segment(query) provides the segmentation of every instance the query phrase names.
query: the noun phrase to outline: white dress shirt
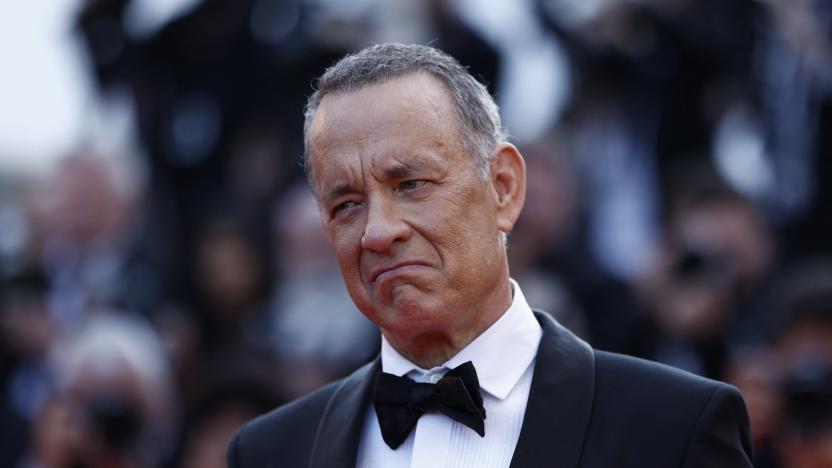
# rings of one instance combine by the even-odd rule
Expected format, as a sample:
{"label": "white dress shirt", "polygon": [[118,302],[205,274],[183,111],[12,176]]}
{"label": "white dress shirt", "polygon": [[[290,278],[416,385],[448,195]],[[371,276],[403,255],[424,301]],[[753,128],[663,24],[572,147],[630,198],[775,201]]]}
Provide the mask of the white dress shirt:
{"label": "white dress shirt", "polygon": [[511,279],[513,294],[512,305],[493,325],[443,365],[429,370],[422,369],[401,355],[382,336],[381,357],[382,371],[399,376],[405,375],[418,382],[436,382],[450,370],[468,361],[472,361],[476,369],[481,388],[486,415],[484,437],[480,437],[475,431],[437,411],[428,412],[419,419],[416,426],[404,443],[394,451],[383,441],[375,409],[371,404],[367,412],[357,460],[357,468],[489,468],[508,468],[518,439],[528,399],[533,370],[533,365],[542,334],[542,330],[517,283]]}

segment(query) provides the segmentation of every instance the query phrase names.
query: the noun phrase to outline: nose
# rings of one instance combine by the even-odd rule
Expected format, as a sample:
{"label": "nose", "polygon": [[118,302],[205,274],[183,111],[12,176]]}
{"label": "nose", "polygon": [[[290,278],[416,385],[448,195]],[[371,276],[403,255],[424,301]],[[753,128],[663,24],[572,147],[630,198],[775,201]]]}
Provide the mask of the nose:
{"label": "nose", "polygon": [[361,241],[362,248],[375,252],[384,252],[389,250],[398,242],[407,240],[411,235],[411,230],[407,223],[402,219],[394,203],[390,201],[377,199],[369,201],[366,224]]}

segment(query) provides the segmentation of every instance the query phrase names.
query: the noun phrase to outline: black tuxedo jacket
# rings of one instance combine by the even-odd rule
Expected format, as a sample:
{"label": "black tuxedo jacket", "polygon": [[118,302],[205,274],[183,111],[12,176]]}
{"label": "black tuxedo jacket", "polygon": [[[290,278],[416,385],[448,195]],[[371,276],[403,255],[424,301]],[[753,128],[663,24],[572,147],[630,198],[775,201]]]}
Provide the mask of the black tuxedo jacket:
{"label": "black tuxedo jacket", "polygon": [[[634,467],[714,467],[718,468],[751,467],[750,431],[744,402],[735,388],[658,364],[629,357],[594,350],[544,313],[535,313],[543,329],[521,433],[512,459],[511,468]],[[377,359],[347,377],[249,422],[235,433],[228,450],[228,463],[231,468],[279,467],[296,468],[354,468],[367,410],[372,398],[372,383],[381,363]]]}

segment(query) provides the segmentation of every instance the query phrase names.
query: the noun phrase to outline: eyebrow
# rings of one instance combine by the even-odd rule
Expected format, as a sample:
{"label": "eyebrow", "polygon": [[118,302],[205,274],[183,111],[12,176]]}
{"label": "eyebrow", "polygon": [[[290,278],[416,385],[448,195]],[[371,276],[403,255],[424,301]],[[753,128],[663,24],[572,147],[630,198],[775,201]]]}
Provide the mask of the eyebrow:
{"label": "eyebrow", "polygon": [[326,192],[322,198],[325,204],[330,204],[333,200],[348,194],[355,193],[356,189],[350,184],[342,182],[337,182],[339,183],[334,184],[334,187]]}
{"label": "eyebrow", "polygon": [[423,171],[428,165],[421,161],[409,162],[398,162],[398,161],[390,167],[385,169],[383,173],[385,178],[396,180],[406,178],[417,172]]}

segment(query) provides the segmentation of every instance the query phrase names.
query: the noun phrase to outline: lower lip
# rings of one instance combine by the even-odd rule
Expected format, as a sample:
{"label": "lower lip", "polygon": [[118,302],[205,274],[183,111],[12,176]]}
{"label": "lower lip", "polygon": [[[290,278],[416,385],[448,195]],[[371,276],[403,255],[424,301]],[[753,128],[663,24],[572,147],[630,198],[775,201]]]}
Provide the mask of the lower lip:
{"label": "lower lip", "polygon": [[386,271],[377,276],[374,283],[378,284],[384,281],[392,279],[398,276],[405,275],[417,270],[425,267],[425,265],[415,264],[410,264],[397,267]]}

